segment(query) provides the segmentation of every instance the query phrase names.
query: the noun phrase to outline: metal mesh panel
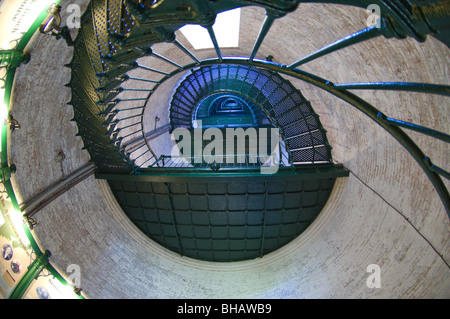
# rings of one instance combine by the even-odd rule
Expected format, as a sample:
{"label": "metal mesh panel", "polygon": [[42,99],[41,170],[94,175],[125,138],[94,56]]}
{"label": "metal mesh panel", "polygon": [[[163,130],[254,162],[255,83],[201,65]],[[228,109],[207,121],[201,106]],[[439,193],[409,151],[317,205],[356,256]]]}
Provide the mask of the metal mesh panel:
{"label": "metal mesh panel", "polygon": [[[93,14],[92,9],[90,4],[87,11],[88,14],[83,15],[83,20],[81,26],[82,35],[84,40],[85,46],[88,52],[89,57],[92,64],[92,69],[93,67],[94,74],[100,74],[104,71],[102,62],[100,58],[98,46],[98,40],[95,31],[93,27],[93,20],[92,16]],[[102,86],[104,83],[104,81],[96,76],[94,77],[99,81],[99,86]]]}
{"label": "metal mesh panel", "polygon": [[310,130],[310,126],[307,123],[305,118],[301,118],[293,122],[288,126],[287,125],[284,129],[284,134],[286,138],[287,138],[308,132]]}
{"label": "metal mesh panel", "polygon": [[285,90],[280,87],[276,87],[275,91],[274,89],[274,94],[273,94],[268,98],[269,102],[273,105],[277,105],[284,99],[285,99],[288,94]]}
{"label": "metal mesh panel", "polygon": [[[119,34],[121,30],[120,29],[121,22],[122,0],[109,0],[108,2],[107,21],[108,25],[107,26],[107,32],[110,34]],[[113,44],[110,43],[112,52],[116,51],[116,49]]]}
{"label": "metal mesh panel", "polygon": [[93,1],[92,4],[94,29],[96,34],[98,51],[99,56],[103,71],[107,71],[108,68],[105,62],[102,58],[102,56],[107,56],[110,52],[109,40],[107,34],[107,12],[106,8],[107,4],[106,1]]}
{"label": "metal mesh panel", "polygon": [[[73,105],[77,107],[86,109],[86,112],[92,113],[101,123],[101,117],[96,114],[102,111],[101,107],[96,103],[98,101],[98,97],[95,93],[91,86],[89,88],[89,83],[85,82],[86,78],[83,76],[83,72],[73,73],[70,84],[73,89],[72,95],[72,99]],[[78,102],[82,102],[84,104],[78,104]]]}
{"label": "metal mesh panel", "polygon": [[312,146],[314,142],[309,134],[305,134],[287,140],[288,144],[288,145],[291,150],[301,148],[308,147]]}
{"label": "metal mesh panel", "polygon": [[294,108],[298,105],[298,101],[296,104],[296,102],[290,95],[280,101],[279,103],[273,106],[273,110],[276,116],[281,116],[286,112]]}
{"label": "metal mesh panel", "polygon": [[296,163],[312,163],[314,160],[314,149],[312,148],[305,148],[307,149],[303,149],[300,151],[294,151],[292,152],[293,162]]}
{"label": "metal mesh panel", "polygon": [[279,123],[281,127],[283,127],[290,124],[298,119],[302,118],[302,114],[300,110],[297,108],[293,108],[277,117],[278,123]]}
{"label": "metal mesh panel", "polygon": [[182,182],[140,182],[108,181],[118,201],[130,219],[139,229],[156,242],[167,248],[184,256],[203,260],[223,262],[245,260],[260,257],[277,249],[293,240],[307,228],[320,212],[330,193],[335,179],[320,179],[322,180],[289,182],[277,181],[253,182],[229,182],[225,183],[213,182],[196,183]]}
{"label": "metal mesh panel", "polygon": [[96,72],[93,67],[93,64],[88,54],[84,39],[81,37],[79,37],[75,46],[75,53],[71,63],[72,74],[76,74],[80,76],[84,76],[86,78],[83,83],[86,87],[90,85],[90,88],[86,88],[87,93],[88,93],[93,101],[97,101],[99,98],[97,92],[95,92],[95,88],[99,86],[99,83],[96,74]]}

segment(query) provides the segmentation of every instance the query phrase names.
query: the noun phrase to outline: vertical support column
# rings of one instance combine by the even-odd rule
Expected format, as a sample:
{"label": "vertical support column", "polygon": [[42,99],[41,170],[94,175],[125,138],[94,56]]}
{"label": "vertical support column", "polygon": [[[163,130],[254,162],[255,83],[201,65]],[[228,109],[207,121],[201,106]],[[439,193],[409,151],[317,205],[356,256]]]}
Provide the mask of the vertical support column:
{"label": "vertical support column", "polygon": [[29,267],[27,271],[18,284],[15,288],[10,297],[10,299],[20,299],[28,288],[32,281],[36,279],[39,274],[45,267],[49,265],[49,258],[51,254],[47,249],[43,254],[39,255]]}

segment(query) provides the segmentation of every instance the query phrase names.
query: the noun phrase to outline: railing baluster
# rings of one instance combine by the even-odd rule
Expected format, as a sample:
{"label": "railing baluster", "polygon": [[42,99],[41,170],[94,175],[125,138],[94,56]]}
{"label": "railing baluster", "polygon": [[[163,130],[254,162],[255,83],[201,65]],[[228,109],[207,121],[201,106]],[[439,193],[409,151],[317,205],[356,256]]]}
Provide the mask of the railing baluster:
{"label": "railing baluster", "polygon": [[146,163],[153,158],[155,158],[153,155],[150,157],[145,161],[139,165],[139,169],[140,168]]}
{"label": "railing baluster", "polygon": [[111,123],[113,119],[116,115],[118,113],[116,110],[112,112],[104,122],[103,124],[106,126],[109,126]]}
{"label": "railing baluster", "polygon": [[119,122],[119,120],[116,120],[112,122],[108,129],[107,134],[107,135],[111,136],[113,131],[115,130],[116,126]]}
{"label": "railing baluster", "polygon": [[117,128],[121,130],[134,126],[135,125],[141,124],[141,121],[140,121],[137,123],[131,124],[123,127]]}
{"label": "railing baluster", "polygon": [[253,60],[256,55],[258,51],[260,46],[271,27],[276,18],[276,16],[267,12],[266,11],[266,16],[264,21],[259,32],[257,39],[255,43],[251,54],[249,58],[250,61],[254,61]]}
{"label": "railing baluster", "polygon": [[148,99],[146,98],[130,98],[128,99],[115,99],[119,102],[133,101],[146,100]]}
{"label": "railing baluster", "polygon": [[129,119],[137,117],[142,116],[142,114],[138,114],[136,115],[130,116],[128,117],[118,119],[120,120],[120,121]]}
{"label": "railing baluster", "polygon": [[148,67],[149,66],[145,66],[138,63],[137,66],[140,68],[150,71],[165,75],[171,75],[168,73],[163,71]]}
{"label": "railing baluster", "polygon": [[359,31],[345,37],[334,42],[299,60],[291,64],[286,67],[288,69],[292,69],[296,67],[328,54],[344,48],[354,44],[368,40],[379,36],[383,34],[383,28],[379,28],[374,26]]}
{"label": "railing baluster", "polygon": [[155,52],[154,52],[151,54],[158,58],[164,60],[162,61],[168,62],[168,63],[173,65],[180,69],[184,68],[182,66],[167,58]]}
{"label": "railing baluster", "polygon": [[99,114],[105,116],[109,114],[114,108],[117,104],[119,102],[118,99],[115,99],[115,100],[111,102],[105,107],[104,108]]}
{"label": "railing baluster", "polygon": [[175,39],[173,42],[176,46],[180,48],[183,52],[192,58],[196,63],[200,64],[200,61],[186,48],[177,40]]}
{"label": "railing baluster", "polygon": [[151,89],[141,89],[129,88],[125,88],[121,87],[120,90],[123,91],[140,91],[149,92],[153,92],[153,90]]}
{"label": "railing baluster", "polygon": [[424,157],[426,158],[424,159],[426,164],[430,169],[431,170],[436,173],[450,180],[450,173],[432,163],[430,159],[428,157]]}
{"label": "railing baluster", "polygon": [[[146,151],[145,151],[137,157],[133,159],[135,160],[133,161],[135,161],[150,151],[148,148]],[[139,149],[140,148],[138,148],[133,151],[133,152]],[[141,145],[140,149],[142,147]],[[145,146],[144,144],[143,146]]]}
{"label": "railing baluster", "polygon": [[146,106],[140,106],[138,107],[134,107],[123,109],[117,109],[118,112],[125,111],[133,110],[137,109],[141,109],[145,107]]}
{"label": "railing baluster", "polygon": [[155,83],[160,83],[160,81],[156,80],[147,79],[135,77],[129,76],[127,76],[126,79],[140,81]]}
{"label": "railing baluster", "polygon": [[392,125],[403,127],[420,133],[425,134],[444,141],[448,143],[450,143],[450,135],[428,128],[412,123],[388,117],[380,112],[379,111],[378,116],[378,117],[382,119],[385,123]]}
{"label": "railing baluster", "polygon": [[206,28],[208,32],[215,49],[218,56],[220,62],[222,62],[222,55],[216,38],[212,25],[210,25],[206,27]]}
{"label": "railing baluster", "polygon": [[[120,136],[123,140],[135,134],[140,133],[140,131],[134,131],[124,136]],[[121,129],[116,130],[118,131],[119,134],[121,130]],[[124,148],[126,146],[125,144]]]}

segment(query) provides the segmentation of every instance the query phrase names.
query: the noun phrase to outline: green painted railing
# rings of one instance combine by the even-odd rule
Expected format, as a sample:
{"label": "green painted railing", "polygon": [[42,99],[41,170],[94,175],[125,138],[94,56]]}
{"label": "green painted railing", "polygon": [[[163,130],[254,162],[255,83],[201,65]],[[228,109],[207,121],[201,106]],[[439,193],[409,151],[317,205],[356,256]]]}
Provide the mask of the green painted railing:
{"label": "green painted railing", "polygon": [[[43,252],[37,243],[28,225],[24,222],[23,227],[32,249],[36,257],[10,295],[10,299],[19,299],[23,297],[28,288],[41,272],[45,269],[64,286],[70,286],[66,279],[59,273],[51,263],[50,258],[51,253],[46,250]],[[24,51],[27,45],[42,23],[48,15],[47,11],[51,5],[47,5],[38,16],[28,30],[18,42],[16,46],[12,51],[18,56],[22,58],[18,63],[9,63],[5,65],[6,71],[4,82],[4,95],[0,113],[5,114],[7,120],[10,106],[12,90],[17,66],[18,68],[22,61],[26,63],[29,57]],[[8,146],[7,142],[8,138],[8,126],[5,120],[1,124],[1,151],[0,162],[2,171],[8,170],[10,166],[8,162]],[[3,185],[15,211],[22,213],[9,177],[4,177],[2,181]],[[84,299],[84,297],[74,293],[74,298]],[[55,0],[53,4],[57,5],[61,0]]]}

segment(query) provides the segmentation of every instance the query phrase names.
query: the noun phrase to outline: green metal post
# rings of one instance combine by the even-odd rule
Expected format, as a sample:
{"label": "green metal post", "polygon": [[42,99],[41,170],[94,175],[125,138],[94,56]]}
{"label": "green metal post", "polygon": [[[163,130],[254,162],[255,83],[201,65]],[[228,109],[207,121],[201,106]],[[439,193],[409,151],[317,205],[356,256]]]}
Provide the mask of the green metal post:
{"label": "green metal post", "polygon": [[27,64],[30,60],[30,54],[15,50],[1,50],[0,53],[0,67],[16,68],[20,66],[22,63]]}
{"label": "green metal post", "polygon": [[12,293],[9,299],[20,299],[28,288],[32,281],[36,279],[39,274],[45,267],[49,265],[49,258],[51,254],[47,249],[43,254],[39,255],[29,267],[26,273],[19,282]]}
{"label": "green metal post", "polygon": [[8,167],[1,167],[0,170],[0,182],[4,183],[4,182],[8,181],[11,177],[12,173],[15,173],[16,171],[16,166],[13,164],[12,164]]}

